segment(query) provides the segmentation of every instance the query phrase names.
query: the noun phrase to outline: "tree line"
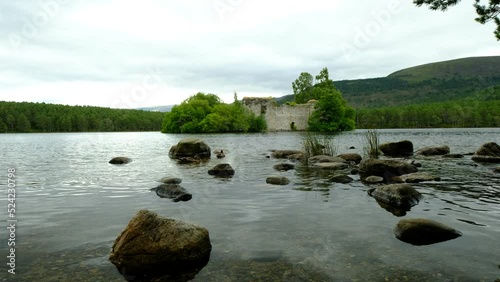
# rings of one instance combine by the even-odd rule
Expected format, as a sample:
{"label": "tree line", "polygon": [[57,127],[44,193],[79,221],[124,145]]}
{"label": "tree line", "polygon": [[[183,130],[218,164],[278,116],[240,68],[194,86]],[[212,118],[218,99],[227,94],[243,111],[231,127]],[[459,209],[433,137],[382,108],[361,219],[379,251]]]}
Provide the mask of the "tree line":
{"label": "tree line", "polygon": [[159,131],[161,128],[161,123],[165,113],[123,109],[116,109],[88,106],[72,106],[42,103],[20,102],[8,102],[0,101],[0,133],[54,132],[102,132],[125,131]]}

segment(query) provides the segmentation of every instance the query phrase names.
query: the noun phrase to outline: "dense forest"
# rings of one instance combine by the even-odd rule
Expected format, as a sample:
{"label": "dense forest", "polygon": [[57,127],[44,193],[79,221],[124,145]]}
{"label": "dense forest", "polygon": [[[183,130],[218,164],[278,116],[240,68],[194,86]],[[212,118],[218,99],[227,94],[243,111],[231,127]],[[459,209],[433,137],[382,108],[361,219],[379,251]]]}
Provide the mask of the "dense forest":
{"label": "dense forest", "polygon": [[500,86],[495,86],[478,92],[469,98],[445,102],[427,103],[395,107],[371,108],[357,109],[356,114],[357,128],[419,128],[472,127],[500,127]]}
{"label": "dense forest", "polygon": [[72,106],[40,103],[20,102],[6,102],[0,101],[0,133],[51,132],[100,132],[123,131],[159,131],[161,128],[161,123],[165,114],[164,113],[135,110],[115,109],[86,106]]}

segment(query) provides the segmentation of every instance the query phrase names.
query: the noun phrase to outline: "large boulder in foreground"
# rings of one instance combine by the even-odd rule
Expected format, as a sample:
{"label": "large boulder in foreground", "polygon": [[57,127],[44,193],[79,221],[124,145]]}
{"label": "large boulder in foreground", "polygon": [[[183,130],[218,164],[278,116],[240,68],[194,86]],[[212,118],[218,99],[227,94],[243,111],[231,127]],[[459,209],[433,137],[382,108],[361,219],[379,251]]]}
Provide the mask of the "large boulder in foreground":
{"label": "large boulder in foreground", "polygon": [[476,151],[472,157],[472,160],[476,162],[493,163],[500,163],[500,147],[497,143],[493,142],[488,142],[490,143],[483,144],[478,151]]}
{"label": "large boulder in foreground", "polygon": [[224,163],[222,164],[218,164],[214,167],[208,171],[208,174],[217,177],[224,178],[228,178],[232,177],[235,173],[235,171],[231,166],[230,164]]}
{"label": "large boulder in foreground", "polygon": [[130,221],[127,226],[116,239],[113,245],[109,260],[115,265],[119,272],[127,278],[131,278],[135,280],[150,281],[155,277],[159,277],[167,275],[175,275],[188,272],[195,274],[208,263],[212,247],[210,242],[209,233],[206,228],[189,223],[173,219],[161,217],[155,213],[147,210],[140,210]]}
{"label": "large boulder in foreground", "polygon": [[211,157],[211,150],[209,146],[202,140],[197,138],[186,138],[179,141],[177,145],[172,146],[169,152],[169,156],[174,159],[185,158],[207,159]]}
{"label": "large boulder in foreground", "polygon": [[359,169],[360,173],[363,181],[367,176],[379,176],[383,177],[388,183],[393,176],[397,176],[417,172],[418,170],[415,166],[411,164],[404,161],[394,160],[368,159],[366,159],[360,162]]}
{"label": "large boulder in foreground", "polygon": [[412,142],[407,140],[402,140],[404,141],[384,143],[380,145],[379,148],[384,154],[385,155],[391,157],[407,157],[413,155],[413,144]]}
{"label": "large boulder in foreground", "polygon": [[427,219],[416,218],[418,219],[403,219],[399,221],[394,230],[396,238],[404,242],[415,245],[427,245],[450,240],[462,236],[461,232],[441,223]]}
{"label": "large boulder in foreground", "polygon": [[187,201],[191,200],[192,196],[186,189],[182,187],[178,184],[172,183],[166,183],[158,186],[149,190],[154,191],[155,191],[158,196],[162,198],[169,198],[173,200],[174,202],[183,201]]}
{"label": "large boulder in foreground", "polygon": [[427,156],[431,156],[446,155],[450,153],[450,149],[448,146],[444,145],[442,146],[431,146],[422,148],[418,150],[417,150],[416,154]]}

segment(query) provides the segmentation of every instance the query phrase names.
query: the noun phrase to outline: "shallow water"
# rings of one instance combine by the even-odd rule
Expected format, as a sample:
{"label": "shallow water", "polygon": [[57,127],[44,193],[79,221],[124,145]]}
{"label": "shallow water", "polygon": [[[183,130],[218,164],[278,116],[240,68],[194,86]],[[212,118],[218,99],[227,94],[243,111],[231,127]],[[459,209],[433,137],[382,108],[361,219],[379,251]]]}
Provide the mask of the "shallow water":
{"label": "shallow water", "polygon": [[[440,176],[443,181],[415,184],[425,198],[407,214],[405,218],[423,217],[438,221],[460,230],[464,235],[457,239],[433,245],[417,247],[401,242],[394,237],[392,230],[400,219],[383,209],[367,193],[368,187],[360,183],[358,178],[350,184],[333,184],[326,181],[327,175],[299,168],[286,172],[274,171],[272,166],[283,161],[266,158],[271,149],[300,149],[305,134],[299,133],[200,135],[214,149],[226,149],[226,158],[220,160],[213,158],[208,163],[199,165],[178,165],[168,157],[168,149],[186,135],[148,133],[16,134],[0,135],[2,179],[1,217],[6,218],[7,199],[6,190],[7,168],[15,167],[17,183],[16,276],[8,274],[6,266],[7,240],[5,234],[0,238],[1,270],[0,281],[124,281],[107,258],[113,241],[139,209],[149,209],[162,215],[203,225],[209,230],[213,247],[210,262],[199,272],[194,281],[493,281],[500,277],[500,176],[491,172],[495,165],[475,165],[468,156],[462,159],[416,158],[424,166],[419,170]],[[481,144],[491,141],[500,143],[500,129],[425,129],[419,130],[379,130],[381,142],[409,139],[417,149],[429,145],[449,145],[452,153],[468,153],[477,150]],[[158,197],[148,189],[158,185],[157,180],[166,176],[183,178],[182,186],[194,195],[192,201],[175,203]],[[336,134],[334,143],[339,153],[352,152],[363,153],[364,130]],[[230,180],[215,179],[207,174],[208,169],[221,162],[231,163],[237,174]],[[265,178],[271,175],[281,175],[290,178],[291,184],[284,186],[272,186],[265,183]],[[134,159],[130,164],[118,166],[107,163],[114,156],[126,156]],[[6,230],[6,220],[1,220],[0,229]]]}

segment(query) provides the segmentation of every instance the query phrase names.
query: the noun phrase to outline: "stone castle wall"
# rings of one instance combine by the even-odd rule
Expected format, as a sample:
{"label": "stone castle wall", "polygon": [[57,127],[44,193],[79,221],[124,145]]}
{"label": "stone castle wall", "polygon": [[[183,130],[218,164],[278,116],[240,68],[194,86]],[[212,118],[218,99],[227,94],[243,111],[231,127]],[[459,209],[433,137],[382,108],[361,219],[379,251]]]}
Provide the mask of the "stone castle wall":
{"label": "stone castle wall", "polygon": [[257,115],[263,114],[267,123],[268,131],[292,131],[292,122],[296,130],[305,131],[309,125],[307,124],[310,114],[314,111],[315,101],[311,101],[306,104],[301,104],[293,106],[285,105],[280,106],[275,103],[274,98],[261,98],[245,97],[242,101],[244,106]]}

